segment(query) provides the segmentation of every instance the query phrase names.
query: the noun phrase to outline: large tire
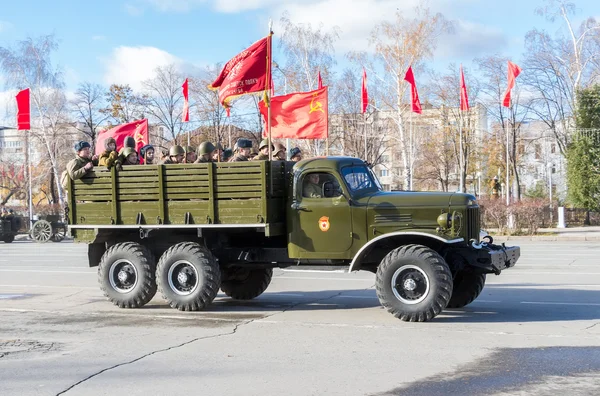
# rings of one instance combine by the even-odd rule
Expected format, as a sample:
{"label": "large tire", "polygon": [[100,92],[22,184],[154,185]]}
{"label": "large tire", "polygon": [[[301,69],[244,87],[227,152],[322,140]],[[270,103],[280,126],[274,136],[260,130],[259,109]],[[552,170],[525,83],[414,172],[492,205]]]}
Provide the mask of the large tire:
{"label": "large tire", "polygon": [[241,300],[250,300],[259,296],[267,289],[272,279],[273,271],[271,268],[263,269],[242,269],[228,270],[224,275],[228,275],[227,280],[222,282],[221,289],[226,295],[234,299]]}
{"label": "large tire", "polygon": [[126,242],[113,245],[105,252],[101,259],[98,270],[98,280],[105,296],[113,303],[121,308],[138,308],[144,306],[155,296],[157,289],[155,277],[155,259],[149,249],[137,243],[131,242]]}
{"label": "large tire", "polygon": [[484,287],[486,279],[486,274],[482,273],[477,273],[464,271],[460,271],[455,276],[453,284],[453,292],[447,307],[450,308],[461,308],[473,302],[481,293]]}
{"label": "large tire", "polygon": [[452,294],[452,275],[446,262],[436,251],[421,245],[407,245],[394,250],[384,257],[376,273],[376,292],[381,304],[392,314],[403,321],[418,322],[428,321],[438,315],[447,305]]}
{"label": "large tire", "polygon": [[161,257],[157,265],[156,276],[159,291],[171,307],[183,311],[195,311],[203,309],[212,303],[216,296],[221,285],[221,273],[218,263],[209,250],[197,243],[189,242],[183,242],[170,247]]}
{"label": "large tire", "polygon": [[3,240],[6,243],[12,243],[14,241],[15,237],[14,235],[8,234],[10,235],[6,235]]}

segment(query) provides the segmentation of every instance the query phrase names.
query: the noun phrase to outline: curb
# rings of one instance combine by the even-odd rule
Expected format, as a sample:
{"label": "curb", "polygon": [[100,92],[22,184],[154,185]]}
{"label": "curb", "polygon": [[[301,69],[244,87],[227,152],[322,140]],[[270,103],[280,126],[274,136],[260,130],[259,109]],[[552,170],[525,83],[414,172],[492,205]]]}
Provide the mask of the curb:
{"label": "curb", "polygon": [[577,241],[581,242],[584,241],[600,241],[600,235],[596,236],[492,236],[495,241],[501,242],[510,241]]}

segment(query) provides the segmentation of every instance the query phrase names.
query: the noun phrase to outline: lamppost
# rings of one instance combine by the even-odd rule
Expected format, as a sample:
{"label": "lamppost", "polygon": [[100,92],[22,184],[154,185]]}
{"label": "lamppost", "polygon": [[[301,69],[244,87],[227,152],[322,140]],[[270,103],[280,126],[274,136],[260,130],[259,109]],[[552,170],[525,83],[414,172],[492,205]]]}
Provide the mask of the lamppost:
{"label": "lamppost", "polygon": [[[279,66],[277,62],[273,61],[272,60],[272,65],[281,73],[284,79],[284,95],[287,95],[287,76]],[[286,137],[286,158],[289,162],[290,158],[290,139]]]}
{"label": "lamppost", "polygon": [[478,182],[477,194],[478,198],[481,196],[481,178],[482,174],[481,172],[477,172],[476,175]]}
{"label": "lamppost", "polygon": [[554,167],[555,166],[551,163],[548,163],[547,165],[548,171],[548,175],[549,195],[550,205],[552,208],[552,198],[553,200],[552,193],[552,174]]}

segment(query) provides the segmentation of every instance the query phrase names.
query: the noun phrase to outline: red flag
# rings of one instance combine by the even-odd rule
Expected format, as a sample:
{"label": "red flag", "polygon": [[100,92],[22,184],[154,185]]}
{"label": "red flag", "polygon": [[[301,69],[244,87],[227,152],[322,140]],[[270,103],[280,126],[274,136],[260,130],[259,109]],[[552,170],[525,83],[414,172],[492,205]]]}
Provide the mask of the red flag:
{"label": "red flag", "polygon": [[[219,89],[219,99],[220,103],[227,107],[228,102],[235,97],[250,93],[264,91],[268,89],[267,84],[267,74],[270,75],[270,62],[266,61],[271,48],[271,34],[265,38],[261,39],[226,63],[220,74],[214,82],[208,87],[212,89]],[[269,76],[269,83],[271,79]]]}
{"label": "red flag", "polygon": [[318,89],[319,89],[323,88],[323,84],[320,71],[318,73]]}
{"label": "red flag", "polygon": [[[271,115],[271,133],[273,138],[316,139],[325,139],[328,135],[328,94],[327,87],[325,87],[314,91],[290,94],[281,96],[275,96],[270,99]],[[259,109],[265,120],[265,128],[263,132],[263,137],[266,137],[266,132],[268,128],[267,119],[267,112],[268,110],[263,101],[259,101]]]}
{"label": "red flag", "polygon": [[124,145],[124,141],[126,137],[131,136],[136,140],[136,151],[138,152],[145,145],[149,143],[148,124],[147,118],[142,120],[138,120],[130,123],[120,125],[102,132],[98,135],[95,150],[95,154],[100,155],[105,150],[104,141],[109,137],[113,137],[116,141],[118,152]]}
{"label": "red flag", "polygon": [[30,130],[30,92],[29,88],[25,88],[27,89],[22,90],[16,95],[17,107],[17,130]]}
{"label": "red flag", "polygon": [[366,71],[363,67],[362,89],[361,92],[361,113],[365,113],[368,106],[368,99],[367,80],[367,76]]}
{"label": "red flag", "polygon": [[511,90],[515,85],[515,81],[518,76],[522,70],[519,66],[508,60],[508,86],[504,96],[503,102],[503,106],[510,107],[511,95]]}
{"label": "red flag", "polygon": [[184,99],[183,113],[182,116],[182,122],[189,122],[189,105],[188,84],[188,78],[186,78],[182,86]]}
{"label": "red flag", "polygon": [[411,84],[411,93],[412,111],[421,115],[422,111],[422,107],[419,99],[415,80],[412,68],[410,65],[404,78],[404,80]]}
{"label": "red flag", "polygon": [[461,64],[460,71],[461,75],[460,90],[460,110],[463,111],[468,111],[469,109],[468,95],[463,70]]}

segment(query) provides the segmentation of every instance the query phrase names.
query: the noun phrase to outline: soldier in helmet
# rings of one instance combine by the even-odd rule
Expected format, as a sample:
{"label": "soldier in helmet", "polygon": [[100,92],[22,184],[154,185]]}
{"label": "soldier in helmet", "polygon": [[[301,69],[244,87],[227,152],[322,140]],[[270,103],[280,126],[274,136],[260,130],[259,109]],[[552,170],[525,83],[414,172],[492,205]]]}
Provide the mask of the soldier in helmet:
{"label": "soldier in helmet", "polygon": [[290,160],[294,162],[298,162],[302,160],[301,150],[297,147],[294,147],[294,148],[290,150]]}
{"label": "soldier in helmet", "polygon": [[155,151],[153,146],[148,144],[148,145],[143,146],[140,150],[140,157],[144,159],[144,164],[149,165],[153,165],[154,163],[154,159]]}
{"label": "soldier in helmet", "polygon": [[286,148],[283,144],[279,143],[275,143],[275,148],[273,152],[273,159],[276,160],[281,160],[285,161],[286,159]]}
{"label": "soldier in helmet", "polygon": [[233,152],[232,150],[228,148],[223,151],[222,161],[224,162],[228,162],[231,158],[233,156]]}
{"label": "soldier in helmet", "polygon": [[104,142],[105,147],[105,151],[100,155],[99,160],[99,166],[103,166],[110,167],[114,165],[118,157],[118,153],[116,150],[116,140],[112,137],[108,137]]}
{"label": "soldier in helmet", "polygon": [[[269,158],[269,148],[268,139],[264,139],[260,142],[259,149],[259,153],[257,156],[253,157],[253,160],[268,160]],[[275,151],[275,147],[272,143],[271,145],[272,151]]]}
{"label": "soldier in helmet", "polygon": [[222,143],[217,143],[215,150],[213,153],[213,157],[212,158],[213,162],[225,161],[223,158],[223,146],[220,144]]}
{"label": "soldier in helmet", "polygon": [[185,155],[185,151],[183,147],[178,145],[173,145],[169,150],[169,156],[163,162],[163,164],[177,164],[184,163]]}
{"label": "soldier in helmet", "polygon": [[213,157],[215,150],[216,152],[216,147],[210,142],[204,142],[200,144],[199,149],[199,156],[197,160],[196,159],[196,163],[202,163],[215,162]]}
{"label": "soldier in helmet", "polygon": [[249,159],[252,147],[252,143],[249,139],[241,138],[236,142],[237,147],[237,151],[236,155],[231,158],[228,162],[235,162],[248,161]]}
{"label": "soldier in helmet", "polygon": [[127,136],[124,141],[124,145],[119,152],[119,156],[116,162],[119,164],[125,164],[126,160],[126,159],[123,154],[125,149],[129,147],[130,148],[132,148],[136,153],[136,148],[137,144],[134,138],[130,136]]}
{"label": "soldier in helmet", "polygon": [[184,163],[194,163],[197,159],[196,149],[192,146],[185,146],[184,148],[185,152],[185,156]]}
{"label": "soldier in helmet", "polygon": [[89,172],[93,170],[94,165],[91,158],[91,147],[89,143],[85,141],[79,141],[73,146],[77,156],[69,162],[66,167],[66,171],[62,175],[61,180],[63,187],[67,188],[67,176],[74,180],[80,179]]}
{"label": "soldier in helmet", "polygon": [[123,151],[122,155],[124,159],[123,165],[138,165],[139,163],[137,153],[134,149],[130,147],[126,147]]}

